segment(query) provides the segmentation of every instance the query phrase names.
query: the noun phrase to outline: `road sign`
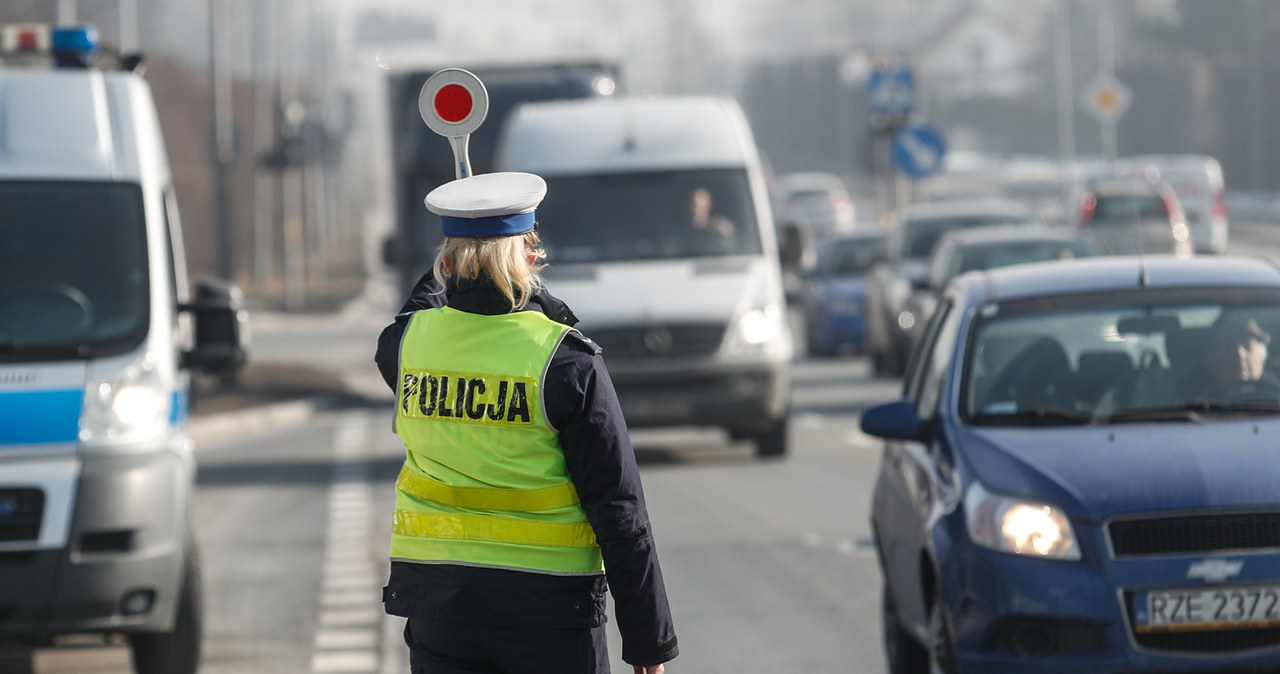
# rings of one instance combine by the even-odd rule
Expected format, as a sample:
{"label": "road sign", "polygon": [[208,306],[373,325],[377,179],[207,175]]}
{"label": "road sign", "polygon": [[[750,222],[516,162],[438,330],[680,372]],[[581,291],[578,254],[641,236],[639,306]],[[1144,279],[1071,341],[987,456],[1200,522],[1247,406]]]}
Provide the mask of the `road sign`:
{"label": "road sign", "polygon": [[941,170],[946,152],[946,144],[941,132],[928,124],[916,123],[904,127],[894,136],[892,148],[894,163],[901,171],[914,178],[926,177]]}
{"label": "road sign", "polygon": [[437,134],[447,137],[454,152],[456,178],[462,178],[471,175],[469,159],[467,151],[469,137],[483,122],[488,112],[488,95],[483,83],[471,72],[456,68],[446,68],[435,73],[425,82],[419,94],[419,112],[427,126]]}
{"label": "road sign", "polygon": [[1132,94],[1129,88],[1113,76],[1106,73],[1099,73],[1084,90],[1082,105],[1099,123],[1114,123],[1125,113],[1132,103]]}
{"label": "road sign", "polygon": [[904,66],[891,66],[874,69],[871,73],[868,85],[868,97],[871,114],[878,115],[907,114],[913,110],[915,99],[914,79],[912,71]]}

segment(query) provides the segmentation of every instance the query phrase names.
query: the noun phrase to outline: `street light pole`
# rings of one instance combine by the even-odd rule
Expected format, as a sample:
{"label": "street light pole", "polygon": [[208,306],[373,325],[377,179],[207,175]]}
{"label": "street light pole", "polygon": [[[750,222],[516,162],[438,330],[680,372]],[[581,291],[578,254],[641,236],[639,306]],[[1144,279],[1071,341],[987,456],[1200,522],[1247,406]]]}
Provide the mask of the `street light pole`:
{"label": "street light pole", "polygon": [[233,280],[233,248],[230,227],[230,210],[229,169],[234,160],[234,147],[231,90],[231,82],[226,60],[231,55],[223,42],[228,37],[226,8],[226,0],[208,0],[210,36],[210,72],[212,107],[212,151],[214,232],[217,239],[217,270],[220,278]]}
{"label": "street light pole", "polygon": [[1059,176],[1065,199],[1071,198],[1071,183],[1074,171],[1076,149],[1074,107],[1074,93],[1070,20],[1070,0],[1058,0],[1055,21],[1055,66],[1057,109],[1057,123],[1059,154]]}
{"label": "street light pole", "polygon": [[138,28],[137,0],[117,0],[117,13],[119,36],[119,49],[122,54],[126,54],[139,51]]}
{"label": "street light pole", "polygon": [[[1098,24],[1099,72],[1109,80],[1114,78],[1115,69],[1114,10],[1113,0],[1098,0]],[[1118,152],[1117,130],[1118,120],[1114,115],[1102,123],[1102,148],[1104,158],[1109,162],[1114,162]]]}

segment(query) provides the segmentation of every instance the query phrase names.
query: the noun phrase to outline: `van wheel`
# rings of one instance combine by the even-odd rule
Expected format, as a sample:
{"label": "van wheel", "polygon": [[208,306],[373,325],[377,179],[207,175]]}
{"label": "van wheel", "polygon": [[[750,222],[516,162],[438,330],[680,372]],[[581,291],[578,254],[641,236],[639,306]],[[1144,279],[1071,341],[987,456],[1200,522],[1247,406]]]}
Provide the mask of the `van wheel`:
{"label": "van wheel", "polygon": [[0,671],[9,674],[34,674],[34,649],[26,647],[20,647],[8,648],[0,647]]}
{"label": "van wheel", "polygon": [[756,446],[756,457],[761,458],[776,458],[784,456],[789,450],[789,417],[784,417],[776,422],[772,427],[762,433],[751,436]]}
{"label": "van wheel", "polygon": [[172,631],[163,633],[136,633],[129,636],[135,671],[139,674],[196,674],[199,665],[202,637],[203,614],[201,580],[197,552],[194,544],[189,544],[176,616]]}

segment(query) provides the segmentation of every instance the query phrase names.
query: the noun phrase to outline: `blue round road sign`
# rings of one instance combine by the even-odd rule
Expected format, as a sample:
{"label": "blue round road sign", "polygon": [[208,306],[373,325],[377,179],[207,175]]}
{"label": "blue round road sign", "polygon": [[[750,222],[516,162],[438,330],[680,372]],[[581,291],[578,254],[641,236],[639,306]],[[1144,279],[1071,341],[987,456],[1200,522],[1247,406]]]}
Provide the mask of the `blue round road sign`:
{"label": "blue round road sign", "polygon": [[941,170],[946,150],[946,144],[941,132],[929,125],[921,123],[907,125],[895,135],[892,145],[892,152],[895,165],[906,174],[915,178],[926,177]]}

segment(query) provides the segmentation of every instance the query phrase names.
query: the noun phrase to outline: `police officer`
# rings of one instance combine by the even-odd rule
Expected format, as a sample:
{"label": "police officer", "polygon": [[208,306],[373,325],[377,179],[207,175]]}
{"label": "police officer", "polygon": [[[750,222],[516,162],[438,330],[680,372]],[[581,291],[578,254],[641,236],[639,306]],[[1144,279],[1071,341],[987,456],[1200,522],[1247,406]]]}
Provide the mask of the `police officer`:
{"label": "police officer", "polygon": [[639,674],[661,674],[678,649],[633,450],[600,347],[571,327],[577,321],[566,305],[545,292],[538,275],[544,255],[535,226],[535,209],[546,193],[545,181],[528,173],[488,173],[451,181],[426,196],[427,208],[440,216],[445,237],[432,270],[418,283],[397,319],[381,333],[375,360],[384,378],[398,395],[395,428],[408,450],[396,487],[389,582],[383,593],[386,612],[408,618],[405,631],[413,674],[470,672],[596,674],[610,672],[604,625],[605,590],[612,592],[625,660]]}

